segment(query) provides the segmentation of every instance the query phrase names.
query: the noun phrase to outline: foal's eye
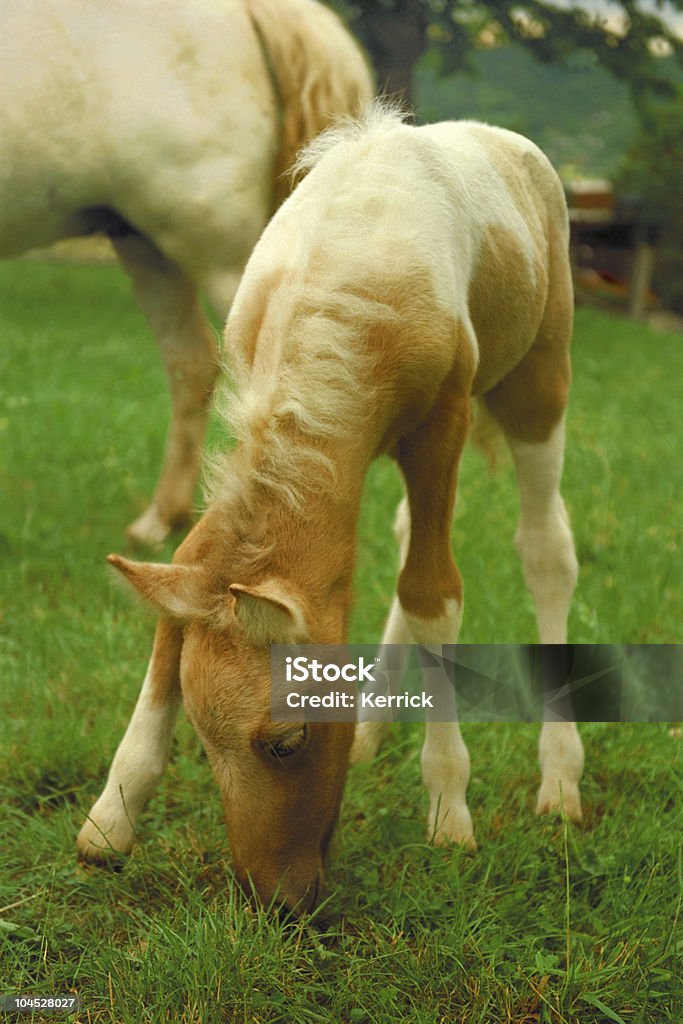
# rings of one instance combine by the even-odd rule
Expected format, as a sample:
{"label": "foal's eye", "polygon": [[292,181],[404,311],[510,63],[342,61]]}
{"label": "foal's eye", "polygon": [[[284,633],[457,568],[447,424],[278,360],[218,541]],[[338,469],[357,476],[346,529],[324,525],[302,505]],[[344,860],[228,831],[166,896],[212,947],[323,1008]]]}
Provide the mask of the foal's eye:
{"label": "foal's eye", "polygon": [[302,749],[308,738],[308,727],[305,726],[292,732],[279,737],[264,741],[264,748],[274,759],[284,759],[296,753]]}

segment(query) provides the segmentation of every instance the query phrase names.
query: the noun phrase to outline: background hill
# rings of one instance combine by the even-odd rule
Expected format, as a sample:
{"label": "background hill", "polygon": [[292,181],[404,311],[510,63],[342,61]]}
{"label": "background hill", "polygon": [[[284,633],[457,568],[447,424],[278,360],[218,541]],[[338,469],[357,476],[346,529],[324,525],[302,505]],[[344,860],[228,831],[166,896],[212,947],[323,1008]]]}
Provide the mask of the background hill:
{"label": "background hill", "polygon": [[475,118],[515,130],[530,137],[545,150],[564,177],[609,177],[615,173],[636,131],[637,125],[626,86],[597,65],[592,53],[576,52],[565,65],[539,63],[519,46],[510,45],[478,52],[473,59],[475,76],[464,73],[443,77],[438,77],[428,55],[421,61],[416,80],[416,100],[421,120]]}

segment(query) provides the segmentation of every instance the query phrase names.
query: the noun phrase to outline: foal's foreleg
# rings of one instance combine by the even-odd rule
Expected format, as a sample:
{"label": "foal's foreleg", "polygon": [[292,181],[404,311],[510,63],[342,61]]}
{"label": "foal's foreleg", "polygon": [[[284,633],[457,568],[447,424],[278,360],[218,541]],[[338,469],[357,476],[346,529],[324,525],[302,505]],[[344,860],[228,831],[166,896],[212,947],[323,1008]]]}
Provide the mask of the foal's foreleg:
{"label": "foal's foreleg", "polygon": [[158,342],[168,380],[172,405],[172,416],[162,470],[152,504],[129,528],[128,533],[133,540],[150,544],[160,543],[174,527],[185,525],[190,521],[211,397],[218,370],[217,348],[212,331],[201,308],[196,286],[178,266],[165,258],[147,239],[137,236],[113,240],[118,254],[131,277],[139,303]]}
{"label": "foal's foreleg", "polygon": [[[534,600],[541,644],[566,644],[568,611],[577,579],[578,567],[569,521],[560,491],[564,446],[564,422],[560,421],[546,441],[532,444],[508,438],[515,465],[520,495],[520,521],[516,541],[523,565],[526,580]],[[546,698],[546,712],[540,738],[539,750],[542,778],[537,804],[537,813],[562,809],[573,820],[581,820],[579,784],[583,769],[583,748],[575,723],[570,721],[553,721],[549,719],[550,700]]]}
{"label": "foal's foreleg", "polygon": [[179,665],[181,634],[179,629],[162,620],[158,625],[150,664],[132,717],[112,763],[105,789],[92,808],[79,834],[77,841],[79,855],[89,861],[103,860],[111,853],[129,854],[134,841],[136,820],[161,779],[168,760],[171,738],[180,700]]}

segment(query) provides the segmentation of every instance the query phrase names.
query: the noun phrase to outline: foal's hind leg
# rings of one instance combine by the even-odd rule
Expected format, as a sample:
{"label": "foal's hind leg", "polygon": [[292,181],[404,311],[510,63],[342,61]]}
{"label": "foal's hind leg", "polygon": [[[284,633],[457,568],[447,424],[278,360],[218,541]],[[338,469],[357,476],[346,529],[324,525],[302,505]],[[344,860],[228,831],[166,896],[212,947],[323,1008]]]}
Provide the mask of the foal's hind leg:
{"label": "foal's hind leg", "polygon": [[[567,616],[577,577],[578,568],[568,516],[560,492],[564,450],[564,413],[569,381],[569,364],[566,351],[541,342],[531,350],[514,371],[486,397],[487,404],[504,429],[514,461],[520,495],[520,521],[516,539],[527,583],[535,604],[540,642],[544,644],[565,644],[567,637]],[[548,721],[547,716],[542,728],[539,748],[542,777],[536,813],[562,809],[575,821],[581,818],[579,783],[583,768],[583,748],[574,722]]]}
{"label": "foal's hind leg", "polygon": [[[403,617],[410,629],[413,641],[419,644],[452,643],[456,641],[462,615],[462,586],[460,574],[453,560],[450,535],[459,460],[468,433],[470,418],[469,381],[462,381],[460,391],[449,380],[428,422],[399,444],[399,460],[406,481],[410,511],[410,534],[406,559],[399,578],[398,599]],[[472,822],[466,799],[470,770],[469,754],[462,738],[454,704],[450,720],[427,722],[426,735],[421,757],[422,776],[430,798],[428,837],[436,843],[458,842],[475,847]]]}
{"label": "foal's hind leg", "polygon": [[[521,516],[516,542],[522,561],[528,586],[534,599],[540,640],[542,644],[566,644],[566,626],[569,607],[576,581],[578,569],[568,517],[559,491],[564,437],[563,423],[559,423],[546,442],[532,445],[509,438],[520,491]],[[542,777],[537,806],[537,814],[562,808],[574,820],[581,820],[579,784],[583,768],[583,748],[574,722],[549,721],[546,716],[541,733],[539,749]]]}
{"label": "foal's hind leg", "polygon": [[152,504],[129,528],[128,534],[134,541],[151,544],[160,543],[173,528],[184,525],[190,521],[211,397],[218,370],[217,351],[213,333],[201,309],[196,286],[178,266],[168,260],[145,238],[132,235],[114,241],[118,255],[131,277],[139,303],[159,344],[168,380],[172,404],[172,417],[162,471]]}
{"label": "foal's hind leg", "polygon": [[[382,720],[367,720],[357,723],[351,755],[352,764],[372,759],[376,754],[381,744],[391,727],[391,723],[386,720],[386,711],[382,711]],[[382,637],[380,652],[380,670],[385,667],[393,673],[400,673],[400,666],[393,664],[384,666],[383,661],[388,658],[387,647],[412,643],[412,634],[399,600],[395,595]],[[407,499],[403,498],[398,507],[394,524],[394,532],[399,544],[400,558],[400,569],[404,566],[407,555],[410,529],[410,520]]]}
{"label": "foal's hind leg", "polygon": [[179,664],[182,635],[179,629],[162,620],[158,625],[151,660],[133,715],[113,760],[105,788],[91,810],[79,834],[77,841],[79,856],[90,861],[104,860],[112,853],[129,854],[134,841],[136,820],[161,779],[167,763],[171,738],[180,701]]}

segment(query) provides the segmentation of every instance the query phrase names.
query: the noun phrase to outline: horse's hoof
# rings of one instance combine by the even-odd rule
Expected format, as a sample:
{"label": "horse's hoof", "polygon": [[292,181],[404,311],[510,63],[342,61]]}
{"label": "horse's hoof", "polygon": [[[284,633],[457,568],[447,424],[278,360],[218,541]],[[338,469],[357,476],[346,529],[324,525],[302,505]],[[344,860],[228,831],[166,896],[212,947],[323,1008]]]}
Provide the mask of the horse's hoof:
{"label": "horse's hoof", "polygon": [[143,514],[130,525],[127,531],[127,536],[130,541],[137,545],[151,547],[158,547],[165,541],[172,531],[172,526],[166,518],[161,516],[156,506],[152,504]]}

